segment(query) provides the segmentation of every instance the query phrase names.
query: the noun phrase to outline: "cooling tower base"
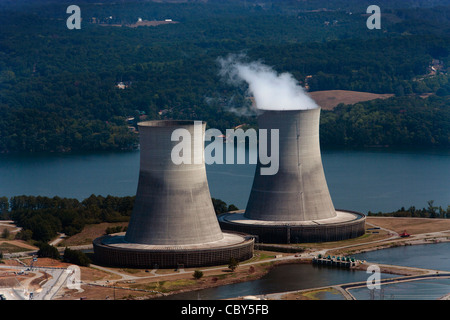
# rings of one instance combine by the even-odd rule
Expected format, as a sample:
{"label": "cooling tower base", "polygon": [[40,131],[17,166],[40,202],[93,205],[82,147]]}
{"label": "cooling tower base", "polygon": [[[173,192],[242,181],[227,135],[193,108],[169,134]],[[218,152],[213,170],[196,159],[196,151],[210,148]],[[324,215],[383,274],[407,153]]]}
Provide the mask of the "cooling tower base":
{"label": "cooling tower base", "polygon": [[319,242],[338,241],[357,237],[365,234],[365,215],[357,212],[344,210],[336,210],[336,217],[327,219],[304,221],[278,221],[256,220],[247,219],[244,215],[244,210],[223,214],[218,217],[220,226],[224,230],[246,233],[253,236],[256,242],[263,243],[280,243],[284,244],[295,243],[308,243]]}
{"label": "cooling tower base", "polygon": [[254,247],[254,239],[245,235],[232,232],[223,232],[223,239],[218,241],[195,245],[180,245],[176,246],[162,245],[149,245],[133,243],[129,243],[124,240],[124,236],[120,235],[99,237],[93,241],[95,263],[108,266],[135,268],[166,268],[191,267],[200,267],[220,265],[227,265],[232,257],[239,261],[243,261],[252,258]]}

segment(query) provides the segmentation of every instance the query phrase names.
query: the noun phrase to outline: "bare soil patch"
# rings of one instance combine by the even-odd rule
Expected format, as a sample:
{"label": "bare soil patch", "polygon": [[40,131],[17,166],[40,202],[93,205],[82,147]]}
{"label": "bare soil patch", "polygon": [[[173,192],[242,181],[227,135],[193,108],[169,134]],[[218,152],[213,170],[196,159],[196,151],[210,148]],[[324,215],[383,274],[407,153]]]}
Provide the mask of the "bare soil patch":
{"label": "bare soil patch", "polygon": [[38,248],[34,246],[30,245],[25,242],[21,240],[6,240],[4,241],[0,241],[0,250],[4,253],[9,253],[20,252],[24,251],[37,250]]}
{"label": "bare soil patch", "polygon": [[67,238],[58,245],[63,247],[68,246],[90,245],[95,238],[105,235],[105,231],[108,227],[123,226],[123,227],[128,225],[128,222],[119,222],[117,223],[102,223],[96,224],[86,225],[83,230],[79,233]]}
{"label": "bare soil patch", "polygon": [[136,28],[142,26],[150,26],[155,27],[160,25],[171,24],[175,24],[180,22],[174,21],[150,21],[142,20],[144,21],[140,21],[133,24],[97,24],[101,26],[112,27],[125,27]]}
{"label": "bare soil patch", "polygon": [[366,221],[377,226],[391,230],[401,234],[405,229],[410,235],[417,234],[421,234],[435,232],[445,231],[450,230],[450,219],[417,218],[399,217],[367,217]]}
{"label": "bare soil patch", "polygon": [[179,22],[173,21],[144,21],[146,20],[138,22],[128,25],[124,25],[128,27],[135,28],[141,26],[157,26],[167,24],[174,24]]}
{"label": "bare soil patch", "polygon": [[296,292],[292,292],[282,295],[281,300],[321,300],[316,296],[319,294],[323,292],[327,292],[338,295],[342,295],[339,291],[335,289],[330,287],[331,288],[326,288],[314,290],[308,290],[304,291],[304,290]]}
{"label": "bare soil patch", "polygon": [[346,104],[354,104],[358,102],[367,101],[377,99],[385,99],[394,96],[393,94],[378,94],[366,92],[362,92],[345,90],[327,90],[325,91],[319,91],[309,92],[309,94],[316,102],[321,108],[327,110],[331,110],[341,103]]}

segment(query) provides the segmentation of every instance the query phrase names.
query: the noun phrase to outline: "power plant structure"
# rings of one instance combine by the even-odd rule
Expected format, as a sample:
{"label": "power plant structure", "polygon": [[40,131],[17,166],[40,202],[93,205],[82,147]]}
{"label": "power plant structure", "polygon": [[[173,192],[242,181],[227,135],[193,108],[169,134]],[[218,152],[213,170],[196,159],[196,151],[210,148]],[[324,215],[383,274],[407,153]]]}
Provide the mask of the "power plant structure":
{"label": "power plant structure", "polygon": [[[357,237],[365,233],[365,216],[361,213],[345,210],[335,209],[328,188],[322,164],[319,138],[320,108],[303,110],[288,110],[284,111],[266,110],[258,117],[258,129],[279,130],[279,171],[273,175],[261,175],[261,169],[265,166],[258,159],[253,183],[246,209],[232,213],[226,213],[219,216],[219,222],[222,229],[246,233],[255,236],[256,241],[263,243],[295,243],[337,241]],[[267,150],[273,156],[270,149],[271,144],[269,139]]]}
{"label": "power plant structure", "polygon": [[[231,258],[242,261],[253,257],[254,239],[238,232],[222,232],[212,202],[206,175],[204,155],[204,139],[206,123],[201,121],[178,120],[157,120],[138,123],[140,135],[140,163],[139,178],[134,207],[127,230],[125,234],[101,236],[93,241],[95,261],[101,264],[125,267],[148,268],[196,267],[228,264]],[[180,142],[173,138],[173,132],[178,129],[191,138],[188,148],[180,151],[187,161],[174,164],[173,153]]]}

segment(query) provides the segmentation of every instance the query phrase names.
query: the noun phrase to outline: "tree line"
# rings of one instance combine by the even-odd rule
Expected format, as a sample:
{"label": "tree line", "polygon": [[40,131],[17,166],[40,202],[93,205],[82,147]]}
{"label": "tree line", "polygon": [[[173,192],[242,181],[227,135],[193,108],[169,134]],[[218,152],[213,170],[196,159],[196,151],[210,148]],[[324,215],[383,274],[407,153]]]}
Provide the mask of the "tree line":
{"label": "tree line", "polygon": [[[56,237],[58,233],[64,233],[69,237],[82,231],[87,224],[96,224],[104,222],[114,223],[115,222],[128,222],[130,218],[133,208],[135,196],[129,196],[119,197],[109,195],[105,197],[100,195],[93,195],[81,201],[71,198],[63,198],[56,196],[52,198],[41,196],[28,196],[22,195],[9,198],[5,197],[0,197],[0,219],[10,219],[14,221],[17,226],[22,228],[15,238],[23,240],[32,240],[45,243]],[[212,203],[216,214],[239,209],[236,206],[227,204],[219,199],[212,198]],[[121,228],[109,227],[104,233],[112,233],[126,231],[126,228]]]}
{"label": "tree line", "polygon": [[392,212],[381,213],[383,212],[374,213],[369,211],[367,216],[375,216],[398,217],[406,217],[429,218],[433,218],[450,219],[450,206],[449,204],[445,210],[442,206],[438,207],[434,205],[434,200],[427,201],[428,207],[420,209],[412,206],[407,209],[404,207]]}

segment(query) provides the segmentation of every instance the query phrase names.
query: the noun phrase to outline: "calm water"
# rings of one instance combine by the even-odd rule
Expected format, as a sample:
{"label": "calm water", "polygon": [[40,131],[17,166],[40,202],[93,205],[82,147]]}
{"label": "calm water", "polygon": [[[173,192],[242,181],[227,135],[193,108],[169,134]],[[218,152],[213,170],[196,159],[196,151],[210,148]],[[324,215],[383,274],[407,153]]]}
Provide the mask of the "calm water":
{"label": "calm water", "polygon": [[[257,295],[321,287],[357,281],[366,281],[369,275],[365,271],[347,270],[327,267],[315,266],[307,264],[291,264],[278,266],[270,271],[267,275],[260,279],[252,281],[227,285],[215,288],[211,288],[193,292],[189,292],[166,297],[165,300],[189,300],[206,299],[213,300],[230,298],[248,295]],[[322,298],[329,299],[341,299],[342,295],[324,294]],[[382,274],[380,278],[388,278],[395,277],[395,275]]]}
{"label": "calm water", "polygon": [[415,267],[445,271],[450,271],[450,242],[443,242],[445,243],[430,244],[407,246],[403,246],[367,252],[355,255],[355,258],[376,263],[397,265],[411,267]]}
{"label": "calm water", "polygon": [[[322,150],[322,159],[327,181],[335,207],[339,208],[364,212],[373,212],[395,210],[413,205],[419,208],[427,207],[427,200],[435,200],[435,205],[445,208],[450,204],[450,150],[396,151],[381,149],[369,150]],[[0,196],[33,195],[72,197],[82,200],[93,194],[122,196],[135,194],[137,185],[139,165],[139,151],[123,153],[104,153],[88,154],[0,155]],[[212,197],[221,199],[229,204],[233,203],[241,209],[245,208],[251,188],[255,169],[255,164],[236,165],[222,165],[214,164],[206,166],[209,185]]]}
{"label": "calm water", "polygon": [[[366,281],[369,276],[365,271],[349,270],[303,264],[279,265],[262,278],[254,281],[234,284],[166,297],[165,299],[223,299],[249,295],[255,295],[306,289],[360,281]],[[445,271],[450,271],[450,243],[439,243],[423,245],[405,246],[380,250],[354,255],[355,258],[375,263],[388,264],[433,269]],[[370,290],[366,288],[352,289],[351,293],[359,300],[411,300],[415,299],[424,300],[434,300],[450,293],[450,279],[428,279],[413,282],[383,285],[380,290],[373,290],[373,297]],[[343,296],[329,293],[323,293],[317,298],[328,300],[343,299]],[[381,278],[389,278],[398,277],[398,275],[386,274],[381,274]]]}
{"label": "calm water", "polygon": [[428,279],[417,281],[385,285],[384,285],[378,290],[376,290],[371,294],[370,290],[366,288],[351,289],[350,292],[357,300],[436,300],[450,293],[450,279]]}
{"label": "calm water", "polygon": [[[376,263],[415,267],[445,271],[450,271],[450,243],[443,243],[396,247],[354,255],[358,259],[365,260]],[[445,295],[450,293],[450,279],[429,279],[418,281],[385,285],[381,286],[382,290],[375,290],[374,295],[366,288],[351,289],[351,293],[359,300],[435,300]]]}

